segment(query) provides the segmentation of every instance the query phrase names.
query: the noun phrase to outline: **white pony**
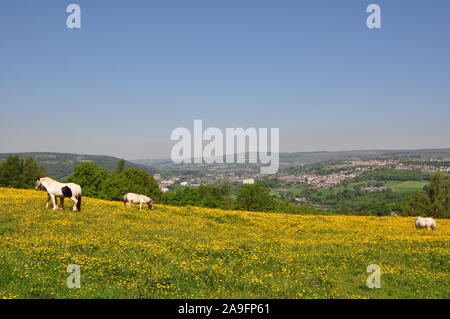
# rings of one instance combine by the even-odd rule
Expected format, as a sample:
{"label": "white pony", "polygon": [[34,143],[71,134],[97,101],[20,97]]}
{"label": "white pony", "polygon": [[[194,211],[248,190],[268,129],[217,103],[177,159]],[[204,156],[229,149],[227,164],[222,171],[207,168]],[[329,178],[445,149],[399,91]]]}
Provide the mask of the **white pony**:
{"label": "white pony", "polygon": [[36,185],[36,191],[41,187],[45,188],[48,194],[48,198],[46,208],[48,207],[51,198],[53,205],[53,210],[59,209],[57,202],[57,198],[60,198],[61,205],[61,209],[64,209],[64,198],[70,198],[75,204],[73,208],[74,212],[81,211],[81,203],[82,197],[81,188],[79,185],[72,183],[61,183],[52,179],[48,177],[44,177],[37,180]]}
{"label": "white pony", "polygon": [[142,208],[142,204],[147,204],[150,210],[153,210],[153,200],[149,197],[142,195],[131,193],[127,193],[129,194],[124,195],[123,201],[125,206],[129,208],[131,203],[138,204],[140,205],[140,211]]}
{"label": "white pony", "polygon": [[419,217],[415,220],[415,225],[417,229],[426,228],[428,229],[426,230],[431,230],[429,229],[435,230],[437,226],[436,227],[436,223],[434,219],[429,217],[425,218]]}

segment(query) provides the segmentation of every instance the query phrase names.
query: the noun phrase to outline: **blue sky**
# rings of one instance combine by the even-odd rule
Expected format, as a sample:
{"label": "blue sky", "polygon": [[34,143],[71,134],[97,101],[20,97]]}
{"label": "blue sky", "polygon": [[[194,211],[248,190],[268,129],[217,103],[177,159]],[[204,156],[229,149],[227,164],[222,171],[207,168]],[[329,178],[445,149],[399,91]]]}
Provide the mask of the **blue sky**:
{"label": "blue sky", "polygon": [[[193,128],[194,119],[202,119],[205,127],[278,127],[280,131],[280,151],[372,149],[401,149],[449,147],[450,135],[450,0],[421,1],[292,0],[136,1],[41,1],[1,0],[0,8],[0,152],[47,151],[113,155],[129,159],[146,158],[168,158],[174,142],[169,139],[175,127]],[[379,4],[382,11],[382,29],[371,30],[366,27],[366,7],[371,3]],[[68,29],[66,8],[69,3],[80,4],[82,18],[82,29]]]}

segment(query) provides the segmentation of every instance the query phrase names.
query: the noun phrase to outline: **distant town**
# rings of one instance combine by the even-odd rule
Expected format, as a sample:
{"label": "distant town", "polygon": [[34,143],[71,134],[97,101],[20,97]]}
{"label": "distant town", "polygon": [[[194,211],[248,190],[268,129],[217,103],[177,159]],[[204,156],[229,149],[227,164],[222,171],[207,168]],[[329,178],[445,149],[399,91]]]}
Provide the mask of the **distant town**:
{"label": "distant town", "polygon": [[[367,172],[383,169],[388,169],[402,171],[441,172],[446,173],[450,172],[450,157],[435,158],[431,157],[420,158],[367,160],[346,160],[328,161],[312,164],[285,162],[280,163],[281,171],[269,177],[284,182],[307,186],[311,188],[328,188],[336,186],[347,180],[360,176]],[[166,192],[175,188],[187,186],[196,187],[202,184],[212,184],[224,181],[231,183],[253,184],[257,181],[268,177],[259,173],[257,167],[248,165],[212,164],[173,164],[168,162],[160,166],[171,172],[167,174],[158,173],[153,175],[155,179],[159,184],[162,191]],[[366,190],[377,190],[371,187]]]}

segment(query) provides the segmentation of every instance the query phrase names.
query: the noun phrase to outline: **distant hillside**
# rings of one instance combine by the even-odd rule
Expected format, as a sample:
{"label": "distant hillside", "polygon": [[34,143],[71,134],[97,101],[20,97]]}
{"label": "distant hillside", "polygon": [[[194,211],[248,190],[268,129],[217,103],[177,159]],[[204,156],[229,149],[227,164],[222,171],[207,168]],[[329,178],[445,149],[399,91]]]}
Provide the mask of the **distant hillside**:
{"label": "distant hillside", "polygon": [[[350,160],[373,159],[393,158],[396,159],[419,158],[424,157],[445,158],[450,157],[450,148],[444,149],[430,149],[408,150],[361,150],[339,151],[327,151],[305,152],[279,153],[280,162],[285,163],[296,163],[311,164],[333,160]],[[185,169],[185,166],[175,164],[169,159],[141,159],[137,160],[134,160],[133,163],[151,166],[161,170],[174,169]],[[236,167],[236,165],[234,164],[229,167]],[[190,166],[194,167],[197,165],[193,164]],[[248,157],[248,153],[246,153],[246,158]],[[203,163],[202,165],[198,167],[204,167]]]}
{"label": "distant hillside", "polygon": [[380,159],[387,158],[402,159],[409,158],[432,157],[441,158],[450,156],[450,149],[430,149],[408,150],[362,150],[340,151],[305,152],[287,153],[280,153],[280,162],[299,162],[309,164],[332,160],[348,160],[371,159]]}
{"label": "distant hillside", "polygon": [[[30,152],[28,153],[0,153],[0,162],[4,161],[8,155],[17,155],[24,158],[30,156],[36,159],[39,164],[43,164],[47,170],[47,175],[51,176],[58,179],[63,179],[72,174],[74,167],[86,162],[94,162],[98,165],[104,167],[110,171],[117,168],[117,164],[120,159],[112,156],[94,155],[84,155],[65,153]],[[152,175],[156,173],[155,169],[151,167],[127,161],[125,161],[125,168],[137,168],[145,171]]]}

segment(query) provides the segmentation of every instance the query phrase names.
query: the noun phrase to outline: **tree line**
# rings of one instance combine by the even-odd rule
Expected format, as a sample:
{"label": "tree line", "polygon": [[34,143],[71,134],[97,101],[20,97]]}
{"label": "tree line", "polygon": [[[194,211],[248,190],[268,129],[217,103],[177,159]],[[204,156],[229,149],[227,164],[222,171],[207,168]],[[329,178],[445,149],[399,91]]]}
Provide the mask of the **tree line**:
{"label": "tree line", "polygon": [[428,181],[431,179],[432,173],[419,171],[409,170],[382,169],[366,172],[361,176],[356,177],[351,181],[356,182],[367,180],[387,181],[391,180],[404,181]]}
{"label": "tree line", "polygon": [[450,218],[450,179],[445,177],[439,173],[435,173],[431,178],[430,183],[425,186],[425,192],[423,193],[416,192],[414,196],[407,196],[403,204],[403,214],[413,216],[427,216],[441,218]]}
{"label": "tree line", "polygon": [[4,187],[21,188],[31,188],[35,186],[37,179],[46,175],[46,170],[44,166],[37,164],[36,160],[31,156],[24,159],[16,155],[9,155],[4,162],[0,163],[0,186]]}
{"label": "tree line", "polygon": [[[131,192],[149,196],[157,203],[179,206],[194,206],[235,210],[307,214],[314,214],[325,213],[306,205],[297,205],[271,196],[269,188],[276,180],[264,180],[259,184],[246,185],[234,192],[231,185],[227,182],[205,185],[197,187],[186,187],[170,192],[163,193],[160,189],[158,183],[145,171],[134,168],[124,168],[125,161],[121,160],[117,165],[117,169],[111,172],[93,162],[83,163],[74,168],[73,173],[63,182],[72,182],[78,184],[82,187],[84,196],[108,200],[119,201],[123,199],[124,194]],[[423,193],[416,192],[415,196],[408,196],[403,199],[397,194],[388,189],[382,192],[369,192],[356,189],[347,189],[339,192],[334,195],[330,194],[324,198],[315,198],[316,193],[309,189],[308,195],[320,203],[334,206],[335,213],[373,215],[378,214],[387,215],[393,210],[401,212],[402,215],[420,216],[430,216],[442,218],[450,218],[450,180],[439,173],[435,173],[431,178]],[[34,188],[37,179],[46,175],[45,167],[36,163],[35,159],[30,157],[23,159],[16,155],[10,155],[0,166],[0,186],[18,188]],[[377,177],[397,178],[400,176],[390,171],[378,172]],[[419,172],[415,172],[409,176],[419,180],[429,177]],[[403,177],[405,172],[401,172]]]}
{"label": "tree line", "polygon": [[258,184],[252,184],[244,186],[237,190],[236,194],[233,194],[231,185],[227,182],[223,182],[214,184],[202,185],[198,187],[185,187],[174,192],[163,193],[162,200],[164,204],[179,206],[187,206],[187,205],[230,210],[256,211],[265,212],[273,212],[299,214],[318,214],[325,213],[306,205],[300,206],[272,197],[269,189]]}
{"label": "tree line", "polygon": [[150,196],[156,202],[161,202],[162,193],[156,181],[145,171],[134,168],[124,168],[124,160],[118,161],[117,169],[110,172],[106,169],[92,162],[83,163],[74,168],[73,174],[68,177],[65,181],[78,184],[82,187],[82,191],[84,196],[116,201],[123,200],[123,196],[129,192]]}

